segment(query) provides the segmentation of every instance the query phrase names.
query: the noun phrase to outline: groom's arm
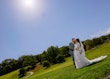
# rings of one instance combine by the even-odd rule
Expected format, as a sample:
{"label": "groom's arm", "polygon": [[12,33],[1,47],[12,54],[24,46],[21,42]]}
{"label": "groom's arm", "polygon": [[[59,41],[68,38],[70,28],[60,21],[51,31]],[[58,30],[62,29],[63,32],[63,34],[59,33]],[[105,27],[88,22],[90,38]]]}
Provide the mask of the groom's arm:
{"label": "groom's arm", "polygon": [[73,54],[74,49],[74,45],[71,43],[69,43],[69,54]]}
{"label": "groom's arm", "polygon": [[70,43],[69,44],[69,48],[70,50],[74,50],[74,44]]}

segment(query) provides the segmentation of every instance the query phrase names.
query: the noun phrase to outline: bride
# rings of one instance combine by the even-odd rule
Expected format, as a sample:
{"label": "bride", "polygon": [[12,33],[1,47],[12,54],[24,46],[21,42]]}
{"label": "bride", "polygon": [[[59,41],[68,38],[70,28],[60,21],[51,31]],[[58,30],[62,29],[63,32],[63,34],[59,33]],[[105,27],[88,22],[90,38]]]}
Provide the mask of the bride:
{"label": "bride", "polygon": [[85,56],[85,51],[83,45],[80,41],[79,39],[74,39],[74,60],[76,68],[77,69],[79,69],[85,66],[87,66],[91,64],[102,60],[106,58],[108,56],[101,56],[95,59],[91,60],[87,59]]}

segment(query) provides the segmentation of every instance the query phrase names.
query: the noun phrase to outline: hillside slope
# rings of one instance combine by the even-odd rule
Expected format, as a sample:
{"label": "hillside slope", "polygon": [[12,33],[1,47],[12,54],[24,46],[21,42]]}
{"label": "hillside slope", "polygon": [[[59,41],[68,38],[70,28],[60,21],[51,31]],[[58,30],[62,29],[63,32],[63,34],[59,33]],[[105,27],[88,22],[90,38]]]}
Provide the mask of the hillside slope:
{"label": "hillside slope", "polygon": [[[86,56],[87,54],[88,59],[93,59],[102,55],[108,55],[108,57],[104,60],[95,64],[88,66],[78,70],[75,69],[72,61],[70,57],[66,59],[66,62],[59,64],[53,65],[49,68],[47,69],[43,68],[39,70],[34,72],[34,74],[30,77],[27,79],[49,79],[47,78],[52,79],[102,79],[106,76],[110,74],[110,60],[109,62],[110,58],[110,43],[108,44],[104,44],[98,47],[91,50],[87,51]],[[18,79],[17,74],[18,74],[18,70],[13,72],[12,72],[3,76],[0,76],[0,79]]]}

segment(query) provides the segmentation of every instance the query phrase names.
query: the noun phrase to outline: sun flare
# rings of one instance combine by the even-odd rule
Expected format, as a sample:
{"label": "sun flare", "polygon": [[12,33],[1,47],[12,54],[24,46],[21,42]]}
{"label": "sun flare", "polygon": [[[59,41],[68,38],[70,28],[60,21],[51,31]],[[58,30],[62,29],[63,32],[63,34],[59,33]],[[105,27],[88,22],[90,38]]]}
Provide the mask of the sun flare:
{"label": "sun flare", "polygon": [[[23,21],[25,20],[23,18],[25,18],[27,21],[28,19],[33,19],[33,18],[41,18],[45,12],[46,10],[46,4],[45,4],[45,0],[15,0],[15,6],[14,9],[17,15],[19,15],[19,16],[17,16],[18,18],[22,18]],[[17,5],[16,4],[17,4]],[[20,16],[20,17],[19,17]]]}
{"label": "sun flare", "polygon": [[28,8],[31,8],[35,6],[35,0],[23,0],[23,5]]}

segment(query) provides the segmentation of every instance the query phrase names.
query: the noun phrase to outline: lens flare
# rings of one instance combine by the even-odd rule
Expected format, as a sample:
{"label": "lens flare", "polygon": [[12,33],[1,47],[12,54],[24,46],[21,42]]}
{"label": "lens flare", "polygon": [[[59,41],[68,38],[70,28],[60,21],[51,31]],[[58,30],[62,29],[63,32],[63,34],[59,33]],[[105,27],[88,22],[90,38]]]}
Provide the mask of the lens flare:
{"label": "lens flare", "polygon": [[23,0],[23,5],[28,8],[31,8],[35,6],[35,0]]}

